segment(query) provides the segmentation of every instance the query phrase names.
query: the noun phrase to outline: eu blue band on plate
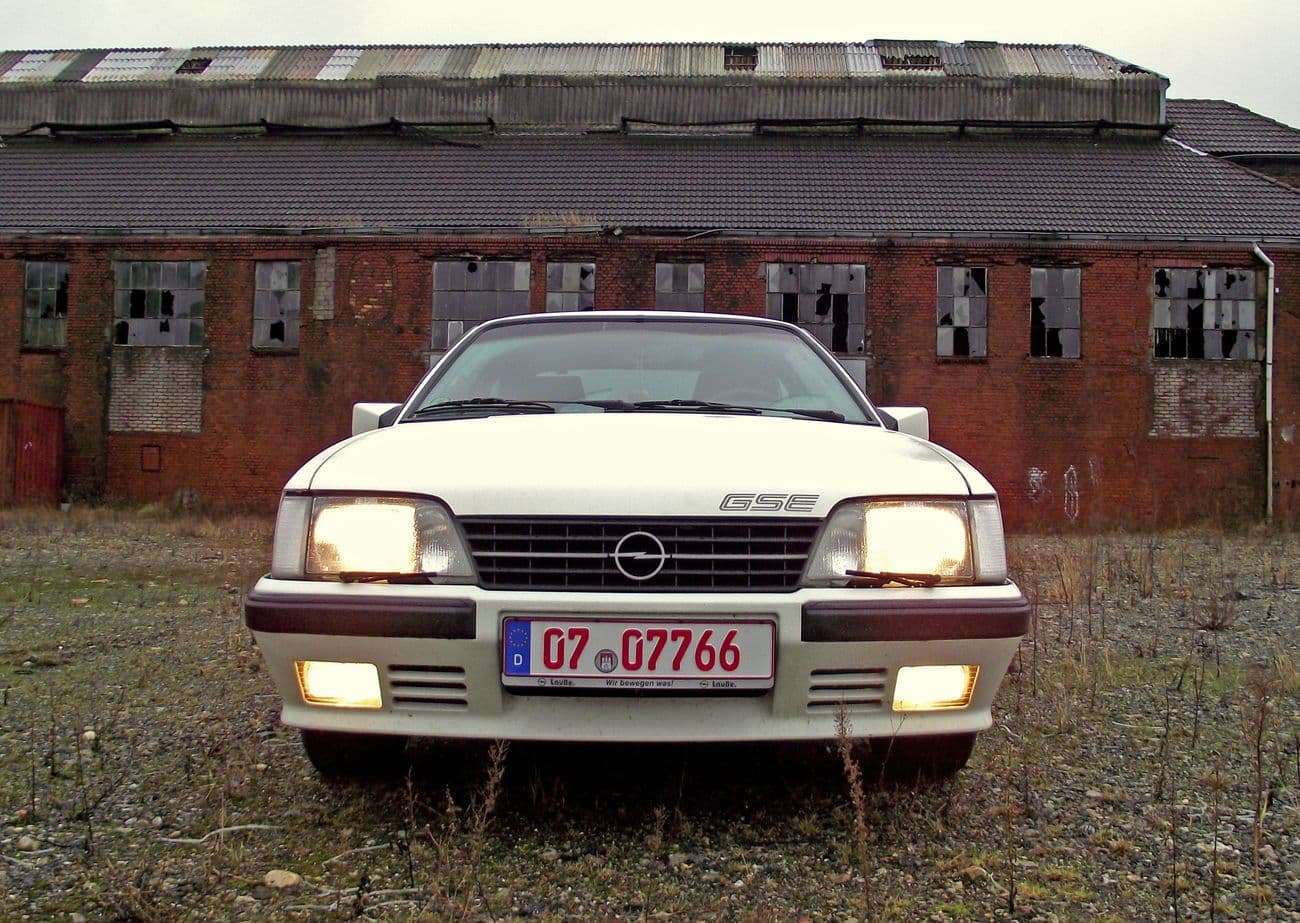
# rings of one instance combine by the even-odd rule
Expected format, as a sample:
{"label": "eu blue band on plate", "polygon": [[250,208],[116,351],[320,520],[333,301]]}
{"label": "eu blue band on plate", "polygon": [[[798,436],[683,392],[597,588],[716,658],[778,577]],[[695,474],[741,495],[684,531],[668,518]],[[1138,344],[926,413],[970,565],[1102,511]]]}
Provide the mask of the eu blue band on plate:
{"label": "eu blue band on plate", "polygon": [[529,675],[531,659],[530,653],[531,639],[531,625],[525,621],[508,621],[505,626],[504,657],[504,670],[507,675]]}

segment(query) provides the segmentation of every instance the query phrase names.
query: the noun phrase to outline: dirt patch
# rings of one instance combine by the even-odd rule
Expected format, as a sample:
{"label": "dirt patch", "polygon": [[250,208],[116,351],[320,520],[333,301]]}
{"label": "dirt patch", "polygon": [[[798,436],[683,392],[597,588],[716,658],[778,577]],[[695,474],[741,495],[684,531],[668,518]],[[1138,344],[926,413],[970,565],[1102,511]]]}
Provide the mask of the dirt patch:
{"label": "dirt patch", "polygon": [[1000,694],[994,729],[982,736],[970,766],[951,783],[913,790],[866,785],[855,798],[835,746],[569,747],[422,742],[408,780],[328,785],[311,772],[294,732],[277,723],[278,702],[242,622],[242,593],[269,561],[269,520],[214,521],[75,509],[70,513],[0,513],[0,919],[705,919],[709,920],[1026,919],[1300,919],[1300,695],[1295,662],[1300,645],[1300,541],[1286,533],[1018,537],[1012,544],[1013,569],[1033,604],[1035,628]]}

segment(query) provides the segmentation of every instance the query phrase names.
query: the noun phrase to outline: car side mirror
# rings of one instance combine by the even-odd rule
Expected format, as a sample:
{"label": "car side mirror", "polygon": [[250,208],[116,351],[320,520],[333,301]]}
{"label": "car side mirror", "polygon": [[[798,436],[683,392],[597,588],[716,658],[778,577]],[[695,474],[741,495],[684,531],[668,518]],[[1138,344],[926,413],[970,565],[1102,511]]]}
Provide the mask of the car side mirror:
{"label": "car side mirror", "polygon": [[352,422],[352,435],[356,435],[390,425],[394,422],[402,405],[395,403],[366,402],[353,405]]}
{"label": "car side mirror", "polygon": [[883,407],[878,408],[888,428],[929,441],[929,433],[928,410],[923,407]]}

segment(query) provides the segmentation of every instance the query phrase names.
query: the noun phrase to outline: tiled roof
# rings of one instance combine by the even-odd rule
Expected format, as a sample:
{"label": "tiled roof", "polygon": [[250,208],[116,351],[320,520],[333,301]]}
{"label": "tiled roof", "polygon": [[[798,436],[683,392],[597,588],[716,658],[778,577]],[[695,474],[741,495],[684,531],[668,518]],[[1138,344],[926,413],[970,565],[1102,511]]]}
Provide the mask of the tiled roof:
{"label": "tiled roof", "polygon": [[1167,116],[1173,126],[1170,133],[1181,141],[1205,152],[1222,156],[1260,154],[1280,154],[1300,157],[1300,130],[1266,117],[1233,103],[1221,100],[1189,99],[1167,99]]}
{"label": "tiled roof", "polygon": [[620,136],[483,136],[467,146],[390,137],[201,139],[182,137],[149,141],[8,140],[0,151],[0,231],[236,231],[250,229],[449,229],[512,230],[576,224],[691,232],[711,229],[846,234],[1062,234],[1149,237],[1300,239],[1300,192],[1169,141],[953,135],[687,138]]}

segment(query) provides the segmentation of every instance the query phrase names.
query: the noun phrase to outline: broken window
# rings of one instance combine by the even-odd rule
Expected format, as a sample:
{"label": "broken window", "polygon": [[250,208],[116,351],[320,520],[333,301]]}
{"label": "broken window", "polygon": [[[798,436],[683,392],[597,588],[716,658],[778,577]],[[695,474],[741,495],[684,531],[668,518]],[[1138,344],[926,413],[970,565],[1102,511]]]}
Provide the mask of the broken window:
{"label": "broken window", "polygon": [[704,310],[704,288],[705,268],[703,263],[655,263],[655,308],[662,310],[679,310],[700,311]]}
{"label": "broken window", "polygon": [[881,52],[881,67],[886,70],[942,70],[942,63],[938,55],[921,53],[897,53]]}
{"label": "broken window", "polygon": [[68,263],[56,261],[33,261],[26,263],[24,302],[21,343],[22,347],[36,349],[65,347],[66,341]]}
{"label": "broken window", "polygon": [[1036,268],[1031,268],[1031,334],[1030,355],[1036,357],[1080,358],[1081,354],[1081,270],[1077,268]]}
{"label": "broken window", "polygon": [[190,58],[181,63],[175,72],[178,75],[198,75],[204,73],[212,63],[212,57],[197,57]]}
{"label": "broken window", "polygon": [[767,316],[796,324],[817,338],[826,347],[839,354],[862,354],[865,346],[866,266],[862,264],[770,263],[766,266]]}
{"label": "broken window", "polygon": [[546,311],[594,310],[595,264],[590,262],[547,262]]}
{"label": "broken window", "polygon": [[114,345],[151,346],[179,346],[202,345],[204,341],[204,289],[206,278],[206,263],[199,261],[115,261],[115,283],[113,339]]}
{"label": "broken window", "polygon": [[530,265],[528,261],[493,261],[470,259],[436,260],[433,265],[433,324],[432,347],[436,350],[448,349],[483,320],[529,312]]}
{"label": "broken window", "polygon": [[980,267],[940,266],[937,270],[937,355],[947,357],[956,356],[985,357],[987,352],[987,269]]}
{"label": "broken window", "polygon": [[1153,348],[1155,358],[1251,360],[1255,358],[1256,312],[1254,272],[1246,269],[1161,268],[1155,271],[1153,314]]}
{"label": "broken window", "polygon": [[301,265],[299,261],[258,261],[255,266],[255,293],[253,327],[253,347],[257,349],[297,349],[299,344],[300,292]]}

